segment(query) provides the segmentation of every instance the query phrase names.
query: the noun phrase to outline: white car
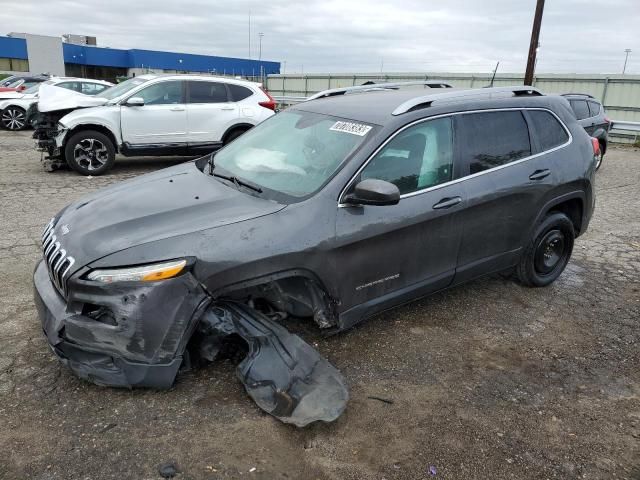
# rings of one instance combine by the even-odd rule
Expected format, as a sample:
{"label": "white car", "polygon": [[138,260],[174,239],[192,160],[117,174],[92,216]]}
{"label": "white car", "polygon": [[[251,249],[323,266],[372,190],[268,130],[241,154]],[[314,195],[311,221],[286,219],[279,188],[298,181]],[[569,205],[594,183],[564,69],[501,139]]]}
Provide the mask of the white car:
{"label": "white car", "polygon": [[37,83],[23,92],[0,92],[0,125],[4,128],[10,130],[21,130],[27,126],[26,113],[31,105],[38,101],[39,94],[39,90],[42,85],[49,85],[70,90],[85,95],[97,95],[114,85],[107,81],[68,77],[55,77],[41,83]]}
{"label": "white car", "polygon": [[[259,84],[242,80],[214,76],[169,74],[165,75],[140,75],[117,85],[86,102],[79,98],[69,98],[68,102],[61,98],[46,104],[43,91],[39,107],[41,123],[35,127],[39,150],[49,152],[50,171],[65,162],[79,173],[86,175],[100,175],[113,167],[116,152],[128,156],[159,155],[191,155],[211,152],[228,143],[275,113],[276,102]],[[96,101],[102,101],[102,106],[92,106]]]}

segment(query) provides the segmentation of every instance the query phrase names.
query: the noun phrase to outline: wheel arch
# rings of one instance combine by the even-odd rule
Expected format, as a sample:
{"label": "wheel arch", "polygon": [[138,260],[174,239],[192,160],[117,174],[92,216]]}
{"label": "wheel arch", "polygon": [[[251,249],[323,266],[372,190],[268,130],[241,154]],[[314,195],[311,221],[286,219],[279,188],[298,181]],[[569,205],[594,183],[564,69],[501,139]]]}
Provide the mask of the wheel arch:
{"label": "wheel arch", "polygon": [[585,207],[587,201],[585,192],[580,190],[567,193],[557,197],[551,200],[545,204],[538,214],[535,221],[532,226],[529,238],[540,222],[546,215],[554,211],[564,213],[572,221],[577,238],[583,231],[583,227],[587,222],[585,216],[586,212]]}
{"label": "wheel arch", "polygon": [[119,144],[115,135],[109,128],[104,125],[99,124],[95,123],[87,123],[85,124],[79,124],[69,129],[65,137],[62,149],[65,148],[67,143],[72,136],[79,132],[89,130],[97,131],[106,135],[112,142],[116,153],[120,151]]}
{"label": "wheel arch", "polygon": [[339,302],[330,295],[329,291],[319,277],[313,272],[307,269],[295,268],[263,275],[222,286],[211,292],[213,298],[228,298],[244,302],[259,300],[264,300],[271,304],[275,309],[294,316],[313,317],[314,321],[322,328],[335,327],[338,323],[338,314],[337,307]]}
{"label": "wheel arch", "polygon": [[234,132],[239,130],[246,131],[247,131],[254,127],[255,125],[250,123],[244,122],[240,123],[238,123],[231,126],[226,130],[222,137],[222,140],[223,144],[224,144],[229,136]]}

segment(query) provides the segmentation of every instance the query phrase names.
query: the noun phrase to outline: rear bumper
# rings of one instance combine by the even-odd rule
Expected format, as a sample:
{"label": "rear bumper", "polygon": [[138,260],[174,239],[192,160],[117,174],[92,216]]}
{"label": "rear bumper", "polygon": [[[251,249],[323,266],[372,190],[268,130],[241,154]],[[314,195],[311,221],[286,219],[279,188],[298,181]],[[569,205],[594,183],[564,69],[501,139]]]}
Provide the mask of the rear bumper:
{"label": "rear bumper", "polygon": [[[34,272],[34,298],[43,331],[52,350],[62,363],[78,376],[99,385],[119,387],[140,387],[169,388],[173,383],[182,362],[182,354],[186,340],[179,339],[175,343],[175,355],[168,355],[166,351],[147,352],[150,361],[140,361],[125,357],[131,353],[131,344],[124,341],[119,346],[113,341],[108,341],[100,331],[106,327],[94,319],[80,314],[68,312],[66,303],[53,286],[43,262],[39,262]],[[124,328],[110,327],[114,338],[119,335],[126,339],[128,333]],[[190,335],[186,327],[193,322],[190,317],[184,321],[184,336]],[[87,342],[80,342],[78,332],[84,332]],[[134,330],[144,328],[143,322],[140,318]],[[143,343],[145,338],[140,338],[136,340]],[[159,356],[162,360],[154,361]]]}

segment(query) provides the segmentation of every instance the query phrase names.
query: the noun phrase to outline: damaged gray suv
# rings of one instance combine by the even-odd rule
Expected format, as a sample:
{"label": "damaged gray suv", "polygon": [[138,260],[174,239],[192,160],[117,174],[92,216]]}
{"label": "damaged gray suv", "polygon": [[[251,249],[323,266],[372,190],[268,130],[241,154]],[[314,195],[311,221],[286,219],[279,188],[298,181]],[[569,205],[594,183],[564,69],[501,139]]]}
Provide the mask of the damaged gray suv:
{"label": "damaged gray suv", "polygon": [[269,119],[214,154],[114,185],[67,206],[50,221],[43,233],[44,258],[34,270],[35,296],[44,332],[55,354],[77,375],[99,385],[169,388],[180,370],[240,351],[238,374],[250,396],[268,413],[299,426],[317,420],[331,421],[341,414],[349,395],[342,375],[310,346],[285,328],[289,318],[308,318],[329,334],[341,331],[382,310],[494,272],[512,272],[527,286],[542,287],[556,280],[569,261],[575,238],[586,231],[594,206],[593,181],[596,163],[594,145],[562,96],[548,96],[530,87],[465,90],[416,88],[379,85],[326,91]]}

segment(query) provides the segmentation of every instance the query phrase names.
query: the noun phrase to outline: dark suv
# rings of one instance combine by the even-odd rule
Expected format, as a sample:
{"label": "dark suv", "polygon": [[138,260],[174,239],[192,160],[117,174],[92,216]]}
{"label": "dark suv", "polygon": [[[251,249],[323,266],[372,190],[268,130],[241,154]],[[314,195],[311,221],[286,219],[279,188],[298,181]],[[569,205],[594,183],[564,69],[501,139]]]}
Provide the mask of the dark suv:
{"label": "dark suv", "polygon": [[612,123],[606,115],[603,105],[592,96],[587,94],[572,93],[562,95],[568,99],[572,109],[579,123],[586,131],[590,136],[598,140],[600,148],[596,165],[596,170],[600,168],[604,155],[606,152],[608,141],[608,133]]}
{"label": "dark suv", "polygon": [[[544,287],[559,277],[569,260],[576,237],[586,231],[594,206],[593,178],[596,164],[593,144],[574,116],[565,97],[544,95],[530,87],[467,90],[439,89],[433,93],[414,89],[358,93],[357,87],[296,105],[264,122],[213,155],[133,179],[99,191],[66,207],[51,220],[43,234],[44,257],[35,270],[36,301],[44,330],[55,353],[79,376],[105,385],[170,387],[181,364],[217,358],[223,338],[240,336],[249,346],[249,357],[241,365],[240,376],[250,394],[270,413],[284,405],[296,405],[293,385],[309,389],[311,376],[319,373],[317,358],[282,327],[290,317],[308,317],[327,333],[343,330],[380,311],[493,272],[512,271],[527,286]],[[316,382],[341,392],[341,378],[332,371]]]}

